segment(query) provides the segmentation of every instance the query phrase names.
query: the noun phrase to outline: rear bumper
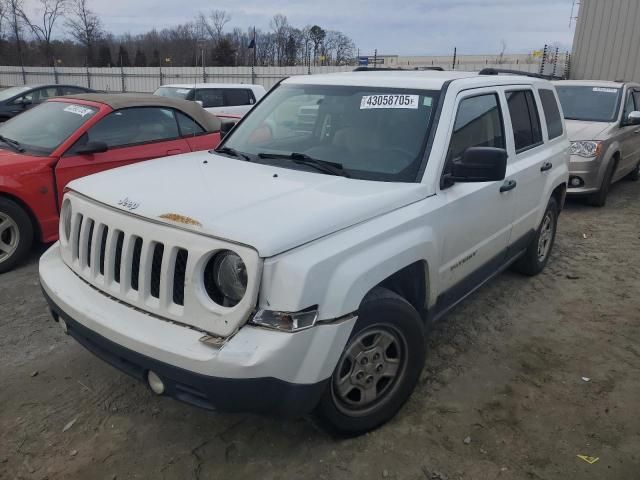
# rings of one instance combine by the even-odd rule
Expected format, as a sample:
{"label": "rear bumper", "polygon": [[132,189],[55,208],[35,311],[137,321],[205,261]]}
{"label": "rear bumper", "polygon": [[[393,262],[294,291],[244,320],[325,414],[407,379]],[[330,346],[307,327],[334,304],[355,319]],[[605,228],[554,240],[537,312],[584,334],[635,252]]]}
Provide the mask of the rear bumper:
{"label": "rear bumper", "polygon": [[233,412],[270,413],[283,416],[300,416],[316,406],[329,379],[355,322],[355,317],[332,324],[322,325],[295,333],[278,332],[250,326],[243,327],[220,348],[201,342],[202,332],[153,317],[114,300],[91,287],[72,272],[62,261],[57,243],[43,255],[40,262],[40,278],[44,294],[55,317],[64,319],[69,334],[92,353],[118,369],[144,382],[149,371],[153,371],[162,379],[165,386],[164,395],[202,408]]}

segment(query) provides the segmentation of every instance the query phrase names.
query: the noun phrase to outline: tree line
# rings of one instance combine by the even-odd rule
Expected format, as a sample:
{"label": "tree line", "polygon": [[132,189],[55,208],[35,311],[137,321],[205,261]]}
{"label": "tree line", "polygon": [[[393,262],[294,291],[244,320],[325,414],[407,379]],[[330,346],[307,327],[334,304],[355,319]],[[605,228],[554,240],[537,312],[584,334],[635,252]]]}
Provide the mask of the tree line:
{"label": "tree line", "polygon": [[230,28],[231,17],[224,9],[198,13],[192,21],[164,29],[155,29],[139,34],[114,35],[106,30],[98,15],[92,9],[88,0],[0,0],[0,64],[9,65],[56,66],[85,66],[98,67],[121,66],[157,67],[164,66],[243,66],[253,65],[260,66],[327,65],[349,65],[355,62],[356,49],[353,41],[342,32],[325,29],[317,25],[310,25],[300,28],[292,26],[285,15],[275,14],[270,21],[269,30]]}

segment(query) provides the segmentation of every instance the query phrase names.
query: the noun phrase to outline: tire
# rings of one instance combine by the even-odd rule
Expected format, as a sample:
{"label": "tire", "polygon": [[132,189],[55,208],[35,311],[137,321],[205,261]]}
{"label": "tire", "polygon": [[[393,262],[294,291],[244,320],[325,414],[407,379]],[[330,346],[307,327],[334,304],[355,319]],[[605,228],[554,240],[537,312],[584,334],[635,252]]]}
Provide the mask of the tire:
{"label": "tire", "polygon": [[640,161],[636,166],[634,170],[627,175],[627,179],[631,181],[636,182],[640,179]]}
{"label": "tire", "polygon": [[414,307],[403,298],[391,291],[383,288],[376,288],[364,299],[359,311],[358,319],[332,376],[315,411],[322,425],[334,434],[341,436],[356,436],[374,429],[394,417],[414,390],[424,365],[426,347],[423,321]]}
{"label": "tire", "polygon": [[525,253],[513,266],[516,271],[525,275],[532,276],[539,274],[545,268],[551,253],[554,244],[557,228],[557,223],[559,211],[557,200],[553,197],[551,197],[546,208],[543,218],[534,236]]}
{"label": "tire", "polygon": [[0,197],[0,273],[4,273],[12,269],[26,258],[32,246],[34,234],[33,227],[30,217],[21,206],[9,199]]}
{"label": "tire", "polygon": [[592,194],[587,197],[587,204],[593,206],[597,207],[601,207],[605,206],[607,198],[611,185],[615,168],[617,162],[611,161],[605,173],[602,184],[598,192]]}

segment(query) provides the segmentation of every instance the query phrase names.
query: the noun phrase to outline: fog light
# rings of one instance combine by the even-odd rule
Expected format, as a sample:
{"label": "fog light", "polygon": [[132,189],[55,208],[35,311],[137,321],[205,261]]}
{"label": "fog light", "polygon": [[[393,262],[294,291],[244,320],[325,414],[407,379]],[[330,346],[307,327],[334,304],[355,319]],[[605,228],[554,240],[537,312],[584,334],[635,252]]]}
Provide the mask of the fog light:
{"label": "fog light", "polygon": [[149,385],[151,389],[155,394],[159,395],[163,394],[165,390],[165,386],[163,382],[159,376],[153,371],[149,371],[147,375],[147,380]]}
{"label": "fog light", "polygon": [[579,187],[583,185],[585,183],[584,182],[581,178],[576,176],[571,176],[569,182],[571,187]]}

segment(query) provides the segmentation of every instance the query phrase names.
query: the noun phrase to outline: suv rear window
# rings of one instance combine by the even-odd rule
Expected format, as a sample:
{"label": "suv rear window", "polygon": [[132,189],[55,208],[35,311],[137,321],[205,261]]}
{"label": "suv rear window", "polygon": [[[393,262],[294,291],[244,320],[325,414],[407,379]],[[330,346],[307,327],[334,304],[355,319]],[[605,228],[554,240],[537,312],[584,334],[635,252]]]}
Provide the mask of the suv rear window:
{"label": "suv rear window", "polygon": [[231,106],[250,105],[254,103],[253,97],[249,89],[224,89],[225,99],[225,106]]}
{"label": "suv rear window", "polygon": [[517,91],[511,91],[506,94],[513,129],[515,146],[516,152],[519,153],[540,144],[542,140],[540,121],[532,90],[519,90]]}
{"label": "suv rear window", "polygon": [[557,102],[553,91],[546,89],[540,89],[539,92],[544,113],[547,125],[549,140],[561,136],[563,133],[563,126],[561,117]]}

